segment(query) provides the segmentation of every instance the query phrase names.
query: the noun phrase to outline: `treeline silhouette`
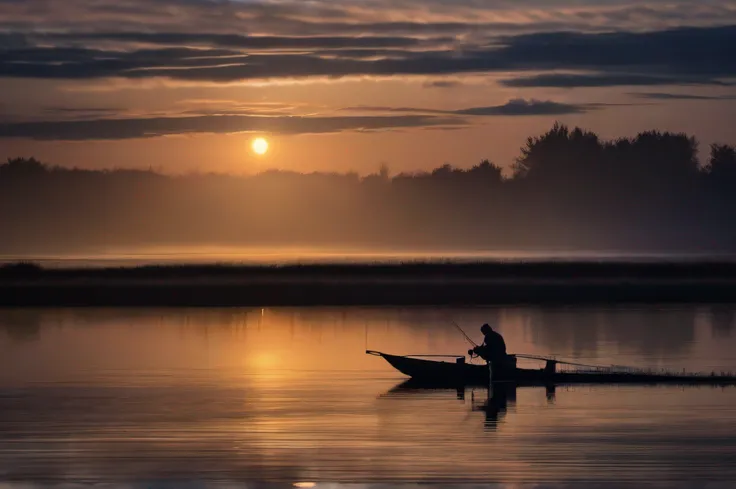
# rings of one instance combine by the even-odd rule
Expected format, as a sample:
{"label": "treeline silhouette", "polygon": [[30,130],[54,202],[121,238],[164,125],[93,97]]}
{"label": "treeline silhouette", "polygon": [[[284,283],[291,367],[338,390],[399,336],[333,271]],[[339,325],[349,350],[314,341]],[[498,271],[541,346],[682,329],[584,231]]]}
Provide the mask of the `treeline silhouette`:
{"label": "treeline silhouette", "polygon": [[528,139],[508,178],[496,164],[485,161],[467,170],[445,165],[430,172],[390,176],[387,168],[363,178],[354,173],[338,174],[269,171],[253,176],[215,175],[169,176],[150,171],[129,170],[99,171],[51,167],[33,159],[13,159],[0,166],[0,253],[70,252],[109,246],[186,245],[301,246],[409,249],[413,250],[544,249],[556,248],[646,251],[736,251],[736,229],[732,224],[736,207],[736,147],[714,144],[705,158],[699,159],[697,140],[685,134],[652,131],[607,142],[592,132],[555,123],[547,133]]}

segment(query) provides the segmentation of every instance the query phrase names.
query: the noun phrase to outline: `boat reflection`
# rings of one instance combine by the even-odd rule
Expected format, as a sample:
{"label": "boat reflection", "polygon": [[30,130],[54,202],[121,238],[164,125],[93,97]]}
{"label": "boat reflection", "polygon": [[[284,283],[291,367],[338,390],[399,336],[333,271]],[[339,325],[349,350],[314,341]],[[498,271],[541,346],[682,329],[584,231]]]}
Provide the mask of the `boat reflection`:
{"label": "boat reflection", "polygon": [[[514,383],[507,383],[503,382],[495,383],[489,388],[465,387],[452,387],[418,381],[410,379],[397,385],[380,397],[392,397],[423,396],[434,393],[455,393],[457,400],[465,402],[469,395],[470,401],[471,413],[482,412],[486,415],[484,424],[486,431],[495,431],[502,423],[511,407],[515,407],[517,398],[517,390],[522,387]],[[548,404],[554,404],[556,394],[554,385],[545,386]],[[522,388],[539,388],[539,386],[534,387],[528,386]]]}
{"label": "boat reflection", "polygon": [[506,416],[509,405],[515,406],[516,402],[516,386],[512,384],[495,385],[486,391],[487,394],[485,400],[478,406],[472,405],[472,411],[482,411],[485,415],[485,419],[484,426],[487,431],[495,431]]}

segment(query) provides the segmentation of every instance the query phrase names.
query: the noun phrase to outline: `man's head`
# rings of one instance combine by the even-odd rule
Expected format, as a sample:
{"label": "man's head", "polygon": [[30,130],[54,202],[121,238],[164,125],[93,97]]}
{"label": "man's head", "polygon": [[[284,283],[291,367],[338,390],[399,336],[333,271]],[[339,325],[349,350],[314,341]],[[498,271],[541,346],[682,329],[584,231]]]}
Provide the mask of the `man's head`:
{"label": "man's head", "polygon": [[492,329],[489,324],[483,324],[485,325],[481,326],[480,330],[484,335],[489,333],[493,330]]}

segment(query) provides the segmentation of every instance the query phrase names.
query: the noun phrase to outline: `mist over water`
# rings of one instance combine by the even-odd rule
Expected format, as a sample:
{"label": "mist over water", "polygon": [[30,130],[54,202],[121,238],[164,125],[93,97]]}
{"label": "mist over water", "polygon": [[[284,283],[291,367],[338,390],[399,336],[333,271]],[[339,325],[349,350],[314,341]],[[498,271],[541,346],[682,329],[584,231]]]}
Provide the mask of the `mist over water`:
{"label": "mist over water", "polygon": [[200,481],[210,483],[257,481],[290,484],[301,481],[356,483],[432,482],[573,483],[577,481],[733,481],[736,477],[736,388],[631,387],[593,386],[559,387],[552,395],[543,388],[520,388],[501,396],[486,389],[419,391],[396,389],[404,378],[381,359],[363,354],[366,348],[401,354],[462,354],[468,346],[448,321],[453,318],[478,340],[480,323],[490,322],[505,336],[510,352],[559,356],[591,363],[705,371],[736,370],[736,306],[666,307],[627,308],[477,308],[471,309],[397,308],[39,310],[0,311],[0,479],[59,483],[67,480],[135,487],[143,481]]}

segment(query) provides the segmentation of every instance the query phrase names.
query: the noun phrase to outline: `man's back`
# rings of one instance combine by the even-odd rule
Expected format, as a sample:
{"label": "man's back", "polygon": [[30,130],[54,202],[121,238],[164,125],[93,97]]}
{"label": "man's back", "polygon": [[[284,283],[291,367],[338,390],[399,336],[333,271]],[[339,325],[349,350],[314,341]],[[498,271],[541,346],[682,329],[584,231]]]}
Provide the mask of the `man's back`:
{"label": "man's back", "polygon": [[491,357],[495,360],[501,359],[506,356],[506,347],[505,342],[503,338],[497,331],[491,331],[486,334],[484,338],[484,342],[487,347]]}

